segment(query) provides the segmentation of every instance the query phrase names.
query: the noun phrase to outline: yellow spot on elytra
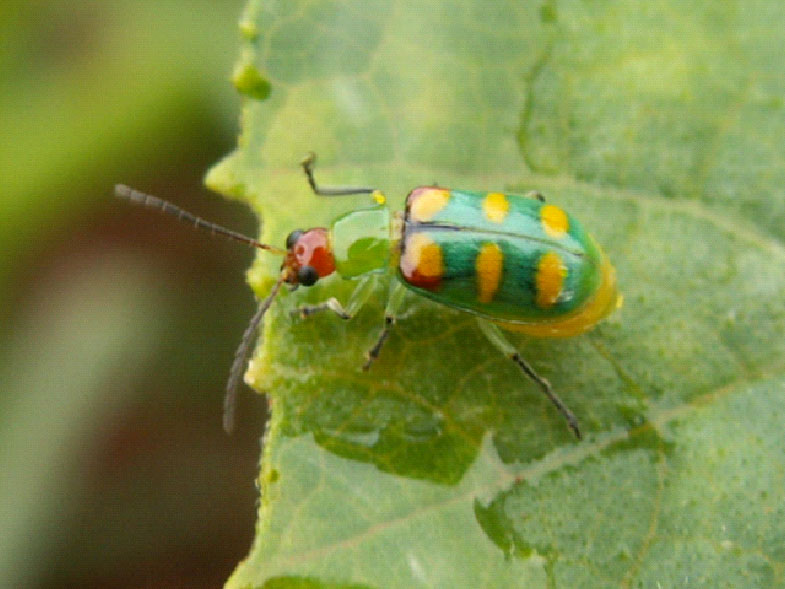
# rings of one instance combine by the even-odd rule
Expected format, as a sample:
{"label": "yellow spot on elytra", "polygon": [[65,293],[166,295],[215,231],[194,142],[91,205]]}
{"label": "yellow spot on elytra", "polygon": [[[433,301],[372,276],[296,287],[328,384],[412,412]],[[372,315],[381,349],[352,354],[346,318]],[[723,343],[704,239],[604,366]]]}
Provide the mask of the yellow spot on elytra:
{"label": "yellow spot on elytra", "polygon": [[536,284],[536,303],[539,308],[550,308],[556,303],[559,295],[562,291],[564,280],[567,274],[567,269],[560,256],[556,253],[551,251],[544,254],[539,261],[535,280]]}
{"label": "yellow spot on elytra", "polygon": [[412,202],[411,207],[411,216],[414,221],[419,222],[425,222],[429,221],[440,211],[446,206],[449,200],[449,191],[445,189],[433,188],[428,188],[421,191]]}
{"label": "yellow spot on elytra", "polygon": [[487,218],[491,221],[497,223],[502,223],[505,219],[509,210],[509,203],[505,195],[500,193],[488,193],[483,202],[483,210]]}
{"label": "yellow spot on elytra", "polygon": [[604,253],[600,252],[601,278],[600,284],[593,296],[581,307],[566,315],[549,321],[533,323],[514,323],[502,321],[497,322],[502,328],[537,337],[571,337],[585,332],[592,328],[595,324],[621,306],[623,296],[617,292],[616,272]]}
{"label": "yellow spot on elytra", "polygon": [[413,285],[428,289],[435,289],[439,287],[441,279],[444,273],[443,256],[441,247],[429,237],[422,233],[415,233],[406,239],[405,250],[400,262],[401,270],[406,280]]}
{"label": "yellow spot on elytra", "polygon": [[502,278],[503,262],[503,253],[497,244],[493,243],[486,243],[482,247],[475,261],[478,295],[478,300],[483,303],[488,303],[492,301],[499,287]]}
{"label": "yellow spot on elytra", "polygon": [[420,258],[417,266],[417,270],[420,275],[430,278],[440,278],[443,274],[443,264],[442,251],[440,246],[434,242],[431,242],[422,246],[420,250]]}
{"label": "yellow spot on elytra", "polygon": [[544,205],[540,211],[541,222],[545,233],[551,237],[558,238],[563,237],[569,229],[569,222],[566,213],[559,207],[552,205]]}

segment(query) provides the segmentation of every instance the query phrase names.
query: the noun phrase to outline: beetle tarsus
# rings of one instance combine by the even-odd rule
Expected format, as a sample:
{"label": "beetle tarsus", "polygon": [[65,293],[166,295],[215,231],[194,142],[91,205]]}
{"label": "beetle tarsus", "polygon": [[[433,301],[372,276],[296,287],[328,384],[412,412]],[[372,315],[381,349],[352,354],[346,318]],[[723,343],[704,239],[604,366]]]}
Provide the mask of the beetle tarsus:
{"label": "beetle tarsus", "polygon": [[306,176],[309,185],[314,193],[321,196],[336,196],[366,194],[373,194],[376,190],[375,188],[365,187],[350,187],[348,186],[322,187],[318,185],[315,179],[313,170],[317,155],[313,152],[309,152],[301,162],[301,166]]}
{"label": "beetle tarsus", "polygon": [[378,358],[380,351],[389,335],[391,328],[395,322],[395,318],[391,316],[385,316],[385,324],[375,344],[367,354],[366,361],[363,366],[363,371],[368,371],[375,360]]}
{"label": "beetle tarsus", "polygon": [[352,319],[353,315],[343,308],[340,302],[334,297],[332,297],[326,301],[315,305],[303,306],[291,311],[291,316],[296,317],[298,316],[303,319],[320,312],[329,310],[336,314],[340,318],[346,320]]}

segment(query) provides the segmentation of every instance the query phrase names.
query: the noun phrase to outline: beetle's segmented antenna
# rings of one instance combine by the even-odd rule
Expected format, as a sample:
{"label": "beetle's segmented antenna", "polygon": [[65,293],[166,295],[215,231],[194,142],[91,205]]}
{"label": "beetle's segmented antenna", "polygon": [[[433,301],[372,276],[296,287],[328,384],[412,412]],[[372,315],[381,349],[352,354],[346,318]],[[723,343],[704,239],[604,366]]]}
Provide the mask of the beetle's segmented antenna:
{"label": "beetle's segmented antenna", "polygon": [[286,250],[262,243],[254,239],[203,219],[167,201],[151,195],[140,192],[125,185],[115,185],[115,195],[140,205],[161,210],[176,217],[181,221],[190,223],[200,229],[208,231],[214,235],[220,235],[227,238],[280,255],[286,255]]}
{"label": "beetle's segmented antenna", "polygon": [[316,160],[316,156],[314,152],[309,152],[307,156],[302,160],[301,165],[306,175],[309,184],[314,193],[321,196],[337,196],[363,194],[372,194],[376,192],[376,189],[367,187],[350,187],[346,186],[324,187],[318,186],[315,180],[313,172],[313,167]]}
{"label": "beetle's segmented antenna", "polygon": [[248,354],[256,333],[263,321],[264,316],[272,304],[279,290],[286,279],[285,271],[273,286],[268,295],[260,304],[243,335],[241,343],[235,353],[225,394],[224,401],[223,426],[226,433],[231,434],[234,428],[237,388],[240,381]]}

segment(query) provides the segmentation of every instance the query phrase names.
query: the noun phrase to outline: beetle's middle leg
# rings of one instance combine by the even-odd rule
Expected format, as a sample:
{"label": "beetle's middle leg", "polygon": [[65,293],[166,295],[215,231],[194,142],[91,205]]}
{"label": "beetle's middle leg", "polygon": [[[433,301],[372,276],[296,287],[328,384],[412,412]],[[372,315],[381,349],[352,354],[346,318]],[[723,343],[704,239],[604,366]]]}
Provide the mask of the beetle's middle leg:
{"label": "beetle's middle leg", "polygon": [[363,370],[367,371],[378,356],[395,322],[406,293],[406,289],[400,281],[395,280],[385,308],[384,321],[384,325],[373,347],[368,351],[366,361],[363,366]]}
{"label": "beetle's middle leg", "polygon": [[578,439],[582,438],[577,418],[561,399],[554,393],[548,380],[538,375],[534,370],[520,355],[518,351],[507,339],[497,325],[487,320],[478,318],[478,324],[481,330],[491,343],[498,349],[519,366],[526,376],[535,382],[566,420],[569,427]]}
{"label": "beetle's middle leg", "polygon": [[350,296],[348,303],[345,308],[335,297],[328,298],[328,300],[318,304],[299,307],[290,313],[294,316],[298,316],[305,318],[322,311],[331,311],[344,320],[348,320],[352,318],[367,301],[377,284],[376,275],[371,274],[360,279],[359,282]]}

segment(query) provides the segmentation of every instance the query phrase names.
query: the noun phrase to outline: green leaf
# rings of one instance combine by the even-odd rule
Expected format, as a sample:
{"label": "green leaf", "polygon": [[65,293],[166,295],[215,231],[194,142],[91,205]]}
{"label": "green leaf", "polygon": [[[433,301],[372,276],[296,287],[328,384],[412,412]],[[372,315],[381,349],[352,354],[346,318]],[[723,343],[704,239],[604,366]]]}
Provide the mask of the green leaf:
{"label": "green leaf", "polygon": [[[616,264],[625,306],[588,335],[558,342],[511,336],[513,342],[578,415],[588,439],[577,444],[551,406],[514,366],[483,339],[472,318],[410,294],[405,311],[371,372],[360,371],[364,355],[380,331],[386,284],[350,323],[325,314],[302,321],[289,317],[295,306],[336,296],[345,302],[353,284],[336,277],[279,297],[265,324],[265,341],[246,375],[258,390],[269,392],[273,409],[260,475],[261,499],[256,542],[229,582],[230,587],[426,587],[778,586],[785,582],[785,453],[782,442],[785,353],[783,165],[785,6],[775,0],[736,7],[728,3],[636,2],[400,2],[376,0],[361,2],[250,2],[241,26],[246,36],[238,71],[255,71],[272,86],[269,100],[245,102],[240,147],[207,176],[210,186],[250,202],[263,218],[263,239],[280,245],[292,229],[326,224],[339,213],[366,204],[365,197],[321,199],[311,194],[296,163],[311,149],[322,157],[316,173],[324,184],[371,184],[384,190],[395,209],[418,183],[522,192],[535,188],[582,219]],[[261,254],[248,278],[260,297],[268,290],[281,260]]]}

